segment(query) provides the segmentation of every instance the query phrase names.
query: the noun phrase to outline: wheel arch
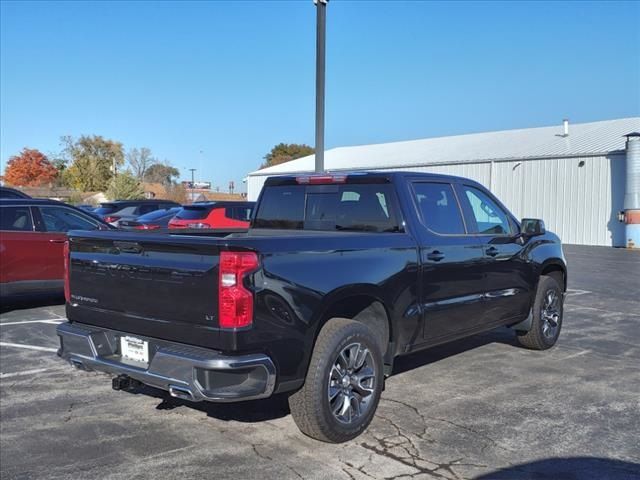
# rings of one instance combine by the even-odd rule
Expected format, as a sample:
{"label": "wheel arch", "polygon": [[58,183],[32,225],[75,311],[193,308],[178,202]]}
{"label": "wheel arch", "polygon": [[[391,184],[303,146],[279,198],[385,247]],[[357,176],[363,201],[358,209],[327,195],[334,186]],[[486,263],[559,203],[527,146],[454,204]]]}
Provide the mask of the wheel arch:
{"label": "wheel arch", "polygon": [[559,259],[551,259],[542,264],[540,271],[540,275],[549,276],[555,279],[562,288],[565,293],[567,289],[567,274],[566,267],[563,262]]}
{"label": "wheel arch", "polygon": [[332,318],[346,318],[358,321],[368,326],[379,340],[385,363],[393,354],[391,346],[394,340],[395,330],[393,325],[391,312],[385,303],[382,294],[375,285],[359,285],[352,288],[335,291],[328,295],[318,316],[317,326],[314,336],[314,347],[318,335],[323,326]]}

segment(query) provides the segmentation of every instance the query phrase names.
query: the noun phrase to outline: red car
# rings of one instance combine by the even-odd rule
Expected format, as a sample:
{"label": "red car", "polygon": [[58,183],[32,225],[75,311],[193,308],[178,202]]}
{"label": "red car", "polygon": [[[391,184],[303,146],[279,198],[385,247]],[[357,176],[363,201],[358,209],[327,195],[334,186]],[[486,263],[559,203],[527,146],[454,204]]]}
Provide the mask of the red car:
{"label": "red car", "polygon": [[216,229],[239,228],[248,228],[255,203],[256,202],[201,202],[186,206],[183,206],[169,223],[169,228],[195,228]]}
{"label": "red car", "polygon": [[107,230],[113,228],[101,220],[79,209],[57,201],[25,198],[27,199],[0,199],[0,298],[37,293],[63,293],[64,279],[63,251],[67,236],[66,232],[70,230]]}

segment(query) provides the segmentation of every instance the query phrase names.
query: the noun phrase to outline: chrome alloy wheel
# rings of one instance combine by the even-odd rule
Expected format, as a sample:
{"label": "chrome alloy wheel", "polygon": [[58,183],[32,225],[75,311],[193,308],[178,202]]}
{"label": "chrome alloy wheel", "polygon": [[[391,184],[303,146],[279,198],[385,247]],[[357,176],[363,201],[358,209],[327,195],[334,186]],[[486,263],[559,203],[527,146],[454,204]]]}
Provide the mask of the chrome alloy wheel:
{"label": "chrome alloy wheel", "polygon": [[334,417],[341,423],[351,423],[366,413],[371,405],[376,384],[376,367],[370,351],[359,343],[352,343],[344,348],[337,357],[329,373],[328,392],[329,406]]}
{"label": "chrome alloy wheel", "polygon": [[561,319],[561,313],[560,296],[557,291],[553,289],[549,289],[545,294],[541,311],[542,323],[542,333],[547,338],[554,338],[557,333]]}

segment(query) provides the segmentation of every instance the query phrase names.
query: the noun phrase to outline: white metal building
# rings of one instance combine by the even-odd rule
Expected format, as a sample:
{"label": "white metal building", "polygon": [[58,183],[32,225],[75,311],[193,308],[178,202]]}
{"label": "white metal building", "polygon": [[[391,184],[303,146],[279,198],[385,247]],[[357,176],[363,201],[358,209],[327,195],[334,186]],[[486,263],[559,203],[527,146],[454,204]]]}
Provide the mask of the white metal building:
{"label": "white metal building", "polygon": [[[625,246],[624,225],[618,221],[618,212],[622,210],[625,191],[625,134],[640,131],[640,117],[586,123],[481,133],[379,144],[335,148],[325,151],[325,167],[326,171],[399,170],[453,174],[473,179],[483,184],[493,192],[519,217],[542,218],[549,229],[557,233],[565,243],[593,245]],[[256,200],[264,182],[268,176],[314,171],[314,155],[250,173],[247,179],[248,200]]]}

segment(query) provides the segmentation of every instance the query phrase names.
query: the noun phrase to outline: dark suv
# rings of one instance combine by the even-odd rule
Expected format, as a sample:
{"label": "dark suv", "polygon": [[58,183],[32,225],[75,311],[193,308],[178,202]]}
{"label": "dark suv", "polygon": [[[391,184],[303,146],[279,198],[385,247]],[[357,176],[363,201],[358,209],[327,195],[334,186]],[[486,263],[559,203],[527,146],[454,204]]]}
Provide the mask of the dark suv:
{"label": "dark suv", "polygon": [[117,201],[101,203],[100,207],[96,209],[93,213],[101,217],[106,222],[117,227],[120,220],[134,220],[140,216],[160,209],[168,209],[182,206],[179,204],[169,200],[117,200]]}
{"label": "dark suv", "polygon": [[0,198],[7,199],[27,199],[32,197],[24,193],[19,190],[7,187],[0,187]]}

